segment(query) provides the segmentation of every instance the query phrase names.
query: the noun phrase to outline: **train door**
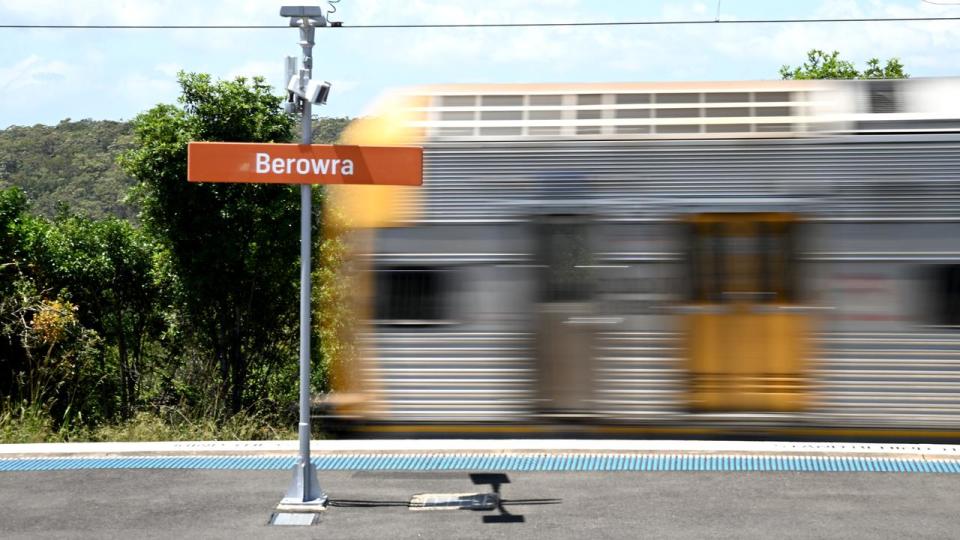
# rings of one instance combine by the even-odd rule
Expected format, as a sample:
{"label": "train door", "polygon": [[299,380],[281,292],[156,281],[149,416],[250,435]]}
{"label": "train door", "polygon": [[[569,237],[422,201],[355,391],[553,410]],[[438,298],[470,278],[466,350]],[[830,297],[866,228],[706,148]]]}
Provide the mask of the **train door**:
{"label": "train door", "polygon": [[539,410],[544,413],[560,417],[578,416],[588,411],[592,394],[593,378],[592,362],[595,332],[592,275],[593,254],[590,221],[587,216],[579,214],[541,215],[534,219],[534,228],[537,293],[535,316],[536,363]]}
{"label": "train door", "polygon": [[691,408],[700,411],[790,412],[803,409],[805,402],[805,362],[808,355],[808,316],[798,304],[795,252],[797,226],[795,216],[787,213],[731,213],[700,213],[689,220],[690,301],[683,314],[689,377],[689,396]]}

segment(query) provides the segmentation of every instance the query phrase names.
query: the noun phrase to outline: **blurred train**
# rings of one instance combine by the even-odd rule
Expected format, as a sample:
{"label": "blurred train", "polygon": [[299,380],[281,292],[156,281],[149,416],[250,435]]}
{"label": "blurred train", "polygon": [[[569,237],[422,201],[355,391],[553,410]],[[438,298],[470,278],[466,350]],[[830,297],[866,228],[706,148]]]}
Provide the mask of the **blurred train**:
{"label": "blurred train", "polygon": [[362,434],[458,434],[815,437],[960,440],[960,79],[497,85],[436,85],[387,95],[372,114],[349,126],[344,144],[404,144],[424,147],[424,184],[420,188],[353,186],[329,191],[326,230],[339,244],[327,335],[338,335],[333,368],[334,391],[323,399],[327,427]]}

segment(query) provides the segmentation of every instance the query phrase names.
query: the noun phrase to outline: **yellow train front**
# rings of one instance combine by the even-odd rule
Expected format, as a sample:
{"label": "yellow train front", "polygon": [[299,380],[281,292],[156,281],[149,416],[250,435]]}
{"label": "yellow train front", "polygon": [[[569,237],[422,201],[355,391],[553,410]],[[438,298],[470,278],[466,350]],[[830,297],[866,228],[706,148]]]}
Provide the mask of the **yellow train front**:
{"label": "yellow train front", "polygon": [[947,440],[960,438],[960,109],[954,100],[960,81],[948,79],[898,81],[797,81],[536,85],[457,85],[420,88],[392,95],[372,114],[348,127],[345,144],[411,144],[425,147],[425,176],[422,188],[360,186],[331,188],[325,216],[333,268],[325,310],[335,390],[323,399],[327,427],[361,434],[460,434],[821,437]]}

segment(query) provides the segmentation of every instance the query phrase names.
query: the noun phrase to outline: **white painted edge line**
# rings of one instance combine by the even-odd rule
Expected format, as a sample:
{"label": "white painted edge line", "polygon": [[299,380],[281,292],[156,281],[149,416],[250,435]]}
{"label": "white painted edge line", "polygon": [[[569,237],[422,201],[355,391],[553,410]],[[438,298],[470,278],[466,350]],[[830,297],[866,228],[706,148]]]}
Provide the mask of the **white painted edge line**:
{"label": "white painted edge line", "polygon": [[[598,453],[607,452],[793,454],[819,454],[823,455],[864,454],[960,456],[960,445],[804,442],[750,441],[627,440],[527,439],[404,439],[374,440],[353,439],[311,441],[312,454],[341,453],[452,453],[456,452],[509,453]],[[199,441],[6,444],[0,446],[0,457],[88,456],[105,455],[200,455],[204,454],[231,455],[296,454],[298,447],[296,440],[274,441]]]}

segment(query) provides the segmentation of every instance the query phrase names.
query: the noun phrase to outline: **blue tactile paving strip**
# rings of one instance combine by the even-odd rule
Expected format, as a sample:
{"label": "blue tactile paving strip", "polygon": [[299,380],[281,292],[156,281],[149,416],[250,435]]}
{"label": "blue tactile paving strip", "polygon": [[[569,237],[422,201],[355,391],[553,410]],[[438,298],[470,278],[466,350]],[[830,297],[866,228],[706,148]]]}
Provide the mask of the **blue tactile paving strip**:
{"label": "blue tactile paving strip", "polygon": [[[846,472],[960,473],[960,460],[949,459],[845,456],[724,455],[654,454],[539,454],[353,454],[316,457],[312,460],[318,470],[369,471],[657,471],[733,471]],[[0,471],[38,471],[100,469],[195,469],[218,470],[282,470],[291,468],[296,460],[291,456],[199,456],[155,457],[25,458],[0,459]]]}

